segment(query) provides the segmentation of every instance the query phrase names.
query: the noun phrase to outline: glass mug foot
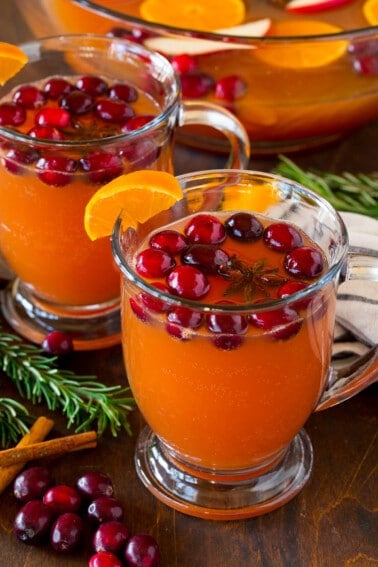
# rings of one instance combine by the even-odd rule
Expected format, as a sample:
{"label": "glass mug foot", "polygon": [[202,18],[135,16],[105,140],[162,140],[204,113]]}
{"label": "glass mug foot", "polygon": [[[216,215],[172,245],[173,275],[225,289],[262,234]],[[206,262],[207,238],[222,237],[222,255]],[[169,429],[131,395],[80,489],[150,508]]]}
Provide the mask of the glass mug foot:
{"label": "glass mug foot", "polygon": [[202,518],[216,520],[233,520],[247,518],[264,514],[274,510],[289,501],[300,492],[310,477],[313,463],[313,452],[310,440],[305,431],[301,430],[292,441],[276,464],[260,473],[255,470],[239,471],[232,474],[227,473],[215,475],[208,471],[197,470],[175,459],[163,443],[147,425],[142,431],[138,439],[135,454],[135,461],[137,473],[141,481],[154,496],[167,505],[183,513]]}
{"label": "glass mug foot", "polygon": [[120,307],[118,298],[104,304],[81,307],[74,307],[66,306],[62,308],[43,302],[35,297],[28,287],[17,279],[2,291],[1,302],[1,308],[4,318],[13,329],[22,336],[34,343],[41,344],[45,336],[52,331],[56,330],[69,333],[72,338],[75,350],[89,350],[108,347],[120,343]]}

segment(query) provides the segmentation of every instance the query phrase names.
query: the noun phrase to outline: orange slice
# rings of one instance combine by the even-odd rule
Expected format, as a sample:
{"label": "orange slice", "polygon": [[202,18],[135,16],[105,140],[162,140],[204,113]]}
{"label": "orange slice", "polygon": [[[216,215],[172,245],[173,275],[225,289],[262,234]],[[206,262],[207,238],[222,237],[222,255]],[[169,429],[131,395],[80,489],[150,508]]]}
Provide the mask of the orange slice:
{"label": "orange slice", "polygon": [[218,28],[235,26],[243,22],[245,15],[245,6],[243,0],[207,0],[144,0],[140,7],[140,14],[143,19],[152,22],[182,28],[203,31],[212,31]]}
{"label": "orange slice", "polygon": [[244,189],[239,186],[229,186],[224,189],[222,205],[222,209],[231,211],[244,210],[263,213],[266,212],[269,206],[276,204],[281,200],[281,193],[277,186],[273,183],[264,183],[247,186]]}
{"label": "orange slice", "polygon": [[0,42],[0,85],[4,85],[7,81],[19,72],[26,63],[27,63],[28,59],[25,53],[18,46],[4,42]]}
{"label": "orange slice", "polygon": [[[296,39],[289,40],[286,42],[279,41],[276,45],[273,41],[264,45],[254,51],[254,54],[260,59],[271,65],[292,69],[313,68],[324,66],[329,64],[343,56],[347,49],[348,45],[347,41],[334,39],[319,41],[309,39],[294,40]],[[339,27],[325,22],[314,20],[287,20],[274,23],[269,31],[269,36],[278,36],[282,37],[324,35],[341,33],[343,30]]]}
{"label": "orange slice", "polygon": [[366,19],[369,23],[371,25],[378,25],[378,0],[366,0],[362,7],[363,13]]}
{"label": "orange slice", "polygon": [[141,170],[119,176],[98,190],[86,205],[84,217],[84,227],[90,239],[95,240],[102,237],[111,235],[115,222],[121,212],[126,216],[126,220],[131,227],[136,227],[138,222],[142,223],[158,213],[168,208],[183,197],[182,189],[177,179],[171,174],[166,172],[150,170]]}

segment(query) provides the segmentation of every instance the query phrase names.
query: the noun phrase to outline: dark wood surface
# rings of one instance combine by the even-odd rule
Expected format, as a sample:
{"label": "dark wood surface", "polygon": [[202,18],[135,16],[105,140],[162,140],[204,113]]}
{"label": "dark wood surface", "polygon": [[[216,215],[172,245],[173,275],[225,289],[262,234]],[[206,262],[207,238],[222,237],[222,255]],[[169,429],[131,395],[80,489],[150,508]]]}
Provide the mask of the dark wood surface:
{"label": "dark wood surface", "polygon": [[[306,426],[314,447],[315,459],[312,477],[299,496],[284,507],[265,516],[244,521],[212,522],[193,518],[174,511],[154,499],[138,480],[133,466],[133,453],[136,436],[143,422],[137,410],[131,417],[133,435],[120,434],[116,439],[106,435],[95,450],[80,452],[64,458],[51,459],[56,478],[61,482],[70,483],[84,470],[95,467],[109,474],[114,481],[117,495],[125,504],[127,522],[132,532],[148,532],[156,538],[160,547],[163,567],[372,567],[378,565],[377,532],[377,388],[371,387],[340,406],[312,415]],[[295,157],[301,166],[314,166],[336,172],[345,170],[370,172],[377,169],[378,123],[362,129],[332,146]],[[46,548],[29,547],[17,542],[11,530],[17,507],[10,488],[0,498],[0,565],[12,567],[53,567],[86,565],[90,554],[89,547],[75,555],[67,557],[58,556]],[[66,365],[80,374],[95,374],[108,384],[126,383],[120,346],[100,351],[74,354]],[[12,0],[0,0],[0,41],[20,42],[32,38],[31,30],[19,19]],[[177,173],[223,166],[225,157],[178,146],[175,159]],[[43,407],[28,406],[33,416],[47,415],[57,422],[51,437],[66,433],[64,419],[56,413],[51,414]],[[276,164],[276,158],[259,158],[252,155],[250,169],[269,170]],[[19,398],[9,379],[0,372],[0,396]],[[30,11],[34,2],[30,0]]]}

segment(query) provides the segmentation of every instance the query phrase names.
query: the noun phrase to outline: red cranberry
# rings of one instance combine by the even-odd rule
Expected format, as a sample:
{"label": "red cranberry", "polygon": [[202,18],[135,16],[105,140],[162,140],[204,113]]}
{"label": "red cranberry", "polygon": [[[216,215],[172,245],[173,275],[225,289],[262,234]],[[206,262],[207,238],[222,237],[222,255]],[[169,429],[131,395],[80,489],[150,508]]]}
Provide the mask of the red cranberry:
{"label": "red cranberry", "polygon": [[[282,298],[290,297],[292,295],[308,287],[307,283],[300,280],[289,280],[280,286],[277,291],[277,297]],[[292,305],[297,309],[305,309],[311,301],[311,297],[301,300],[297,301]]]}
{"label": "red cranberry", "polygon": [[74,90],[67,94],[62,97],[60,103],[60,107],[69,111],[73,115],[81,115],[86,113],[90,111],[93,107],[93,98],[88,94],[82,91]]}
{"label": "red cranberry", "polygon": [[366,39],[358,39],[351,41],[348,45],[348,53],[354,56],[359,57],[363,57],[376,54],[378,53],[378,39],[372,39],[370,40]]}
{"label": "red cranberry", "polygon": [[44,494],[42,499],[43,503],[50,507],[56,514],[60,514],[68,512],[76,512],[80,509],[81,503],[81,497],[75,489],[67,485],[55,485],[47,490]]}
{"label": "red cranberry", "polygon": [[100,496],[112,496],[114,492],[113,484],[109,476],[104,473],[96,471],[88,471],[77,479],[76,484],[76,488],[80,494],[86,498],[92,499],[96,498]]}
{"label": "red cranberry", "polygon": [[378,54],[373,54],[375,55],[370,55],[354,59],[353,63],[353,67],[355,71],[359,74],[369,76],[374,76],[378,75]]}
{"label": "red cranberry", "polygon": [[4,158],[4,164],[6,168],[14,174],[19,174],[22,170],[22,166],[26,166],[29,165],[38,159],[39,153],[35,150],[31,148],[25,149],[11,148],[6,154]]}
{"label": "red cranberry", "polygon": [[228,101],[232,102],[240,98],[246,94],[248,88],[246,83],[243,79],[236,75],[231,75],[222,78],[218,80],[215,86],[215,97],[219,99]]}
{"label": "red cranberry", "polygon": [[110,37],[117,37],[122,39],[126,39],[130,41],[133,41],[137,43],[141,43],[151,35],[147,32],[146,32],[139,28],[126,29],[126,28],[115,26],[106,34]]}
{"label": "red cranberry", "polygon": [[20,125],[24,123],[26,119],[26,114],[25,109],[15,104],[16,103],[4,103],[0,105],[0,126],[16,126]]}
{"label": "red cranberry", "polygon": [[48,107],[40,110],[36,113],[35,120],[36,125],[41,126],[49,126],[59,128],[63,128],[67,127],[70,123],[70,115],[68,111],[61,108],[56,108]]}
{"label": "red cranberry", "polygon": [[71,553],[79,547],[82,541],[84,532],[84,524],[82,519],[78,514],[71,512],[67,512],[57,517],[51,529],[50,540],[51,547],[57,552],[62,554]]}
{"label": "red cranberry", "polygon": [[45,94],[49,98],[54,100],[59,98],[64,95],[67,94],[73,90],[73,86],[66,80],[62,78],[57,77],[53,77],[46,82],[43,89]]}
{"label": "red cranberry", "polygon": [[76,81],[76,88],[84,92],[93,96],[94,97],[106,94],[108,91],[108,84],[104,80],[99,77],[95,76],[84,76]]}
{"label": "red cranberry", "polygon": [[134,102],[138,99],[138,94],[137,90],[133,86],[123,83],[116,83],[110,88],[109,93],[109,97],[112,98],[119,99],[126,102]]}
{"label": "red cranberry", "polygon": [[110,521],[101,524],[94,533],[93,542],[93,547],[96,552],[107,551],[119,555],[123,550],[126,543],[130,536],[130,532],[126,525],[118,521]]}
{"label": "red cranberry", "polygon": [[248,317],[249,322],[261,329],[269,331],[271,336],[278,340],[285,340],[290,338],[298,333],[302,325],[302,321],[299,317],[297,311],[287,306],[280,309],[271,310],[263,312],[252,313]]}
{"label": "red cranberry", "polygon": [[146,323],[150,322],[151,318],[147,311],[133,298],[130,298],[129,302],[130,304],[131,309],[133,312],[137,317],[139,319],[143,322]]}
{"label": "red cranberry", "polygon": [[53,519],[53,511],[40,500],[30,500],[19,510],[14,519],[14,532],[16,537],[24,543],[32,545],[38,545],[44,542],[49,532]]}
{"label": "red cranberry", "polygon": [[87,511],[87,515],[90,520],[94,522],[99,524],[104,522],[113,521],[122,521],[124,516],[124,508],[122,504],[118,499],[113,496],[99,496],[92,501],[89,505]]}
{"label": "red cranberry", "polygon": [[231,217],[229,217],[225,223],[225,228],[228,235],[232,238],[236,240],[249,242],[258,240],[263,235],[263,226],[259,220],[252,214],[245,212],[234,213]]}
{"label": "red cranberry", "polygon": [[51,157],[41,158],[36,162],[36,169],[39,170],[38,177],[46,184],[59,187],[67,185],[71,181],[73,172],[75,172],[77,164],[73,159],[62,156],[49,156]]}
{"label": "red cranberry", "polygon": [[13,97],[13,101],[17,104],[25,108],[29,109],[33,109],[43,105],[46,99],[46,95],[36,87],[32,85],[23,85],[14,92]]}
{"label": "red cranberry", "polygon": [[137,115],[139,116],[134,116],[128,119],[126,123],[120,128],[123,133],[127,133],[138,129],[143,127],[156,117],[157,116],[151,115]]}
{"label": "red cranberry", "polygon": [[117,155],[107,152],[95,151],[79,160],[80,165],[84,171],[88,173],[89,179],[94,183],[105,183],[122,174],[123,170],[123,166],[122,159]]}
{"label": "red cranberry", "polygon": [[124,555],[125,558],[129,567],[154,567],[158,565],[160,560],[160,554],[158,545],[154,538],[147,534],[136,534],[131,537],[127,543],[125,548]]}
{"label": "red cranberry", "polygon": [[108,98],[100,100],[96,103],[95,108],[96,115],[105,121],[113,123],[121,123],[127,121],[135,115],[135,112],[131,106],[127,103],[122,100],[116,99],[112,99]]}
{"label": "red cranberry", "polygon": [[91,556],[88,563],[88,567],[123,567],[123,563],[117,556],[112,553],[105,551],[101,551]]}
{"label": "red cranberry", "polygon": [[198,299],[204,297],[208,292],[210,288],[209,282],[205,274],[195,267],[186,265],[182,265],[173,269],[169,274],[167,278],[168,286],[173,293],[181,297],[189,299]]}
{"label": "red cranberry", "polygon": [[214,81],[211,76],[203,72],[194,70],[194,71],[187,72],[180,74],[180,80],[181,84],[182,94],[184,98],[200,98],[207,95],[213,90],[214,86]]}
{"label": "red cranberry", "polygon": [[156,233],[151,237],[149,241],[149,245],[153,248],[163,250],[173,256],[177,254],[186,247],[188,243],[185,237],[177,231],[173,230],[166,229]]}
{"label": "red cranberry", "polygon": [[207,316],[207,325],[209,330],[214,333],[231,334],[242,334],[246,333],[248,327],[248,323],[246,317],[242,315],[238,314],[230,314],[226,313],[220,314],[216,313],[212,313]]}
{"label": "red cranberry", "polygon": [[321,253],[313,247],[307,246],[301,246],[303,247],[296,248],[287,253],[284,260],[284,267],[288,272],[296,277],[314,278],[320,275],[324,267],[324,261]]}
{"label": "red cranberry", "polygon": [[28,135],[33,138],[39,139],[43,139],[56,141],[60,141],[64,139],[63,133],[56,128],[52,126],[47,125],[45,126],[36,126],[29,130]]}
{"label": "red cranberry", "polygon": [[41,498],[48,488],[55,484],[51,470],[43,466],[34,466],[26,469],[19,474],[14,481],[13,488],[13,492],[16,499],[21,502],[25,502],[36,499]]}
{"label": "red cranberry", "polygon": [[218,244],[224,241],[226,234],[224,226],[215,216],[201,212],[191,219],[184,228],[184,232],[191,243],[212,244]]}
{"label": "red cranberry", "polygon": [[229,261],[229,256],[227,252],[215,245],[203,244],[193,244],[182,251],[181,256],[181,260],[183,264],[196,266],[205,273],[212,274],[218,273],[216,272]]}
{"label": "red cranberry", "polygon": [[298,230],[289,224],[284,222],[277,222],[271,224],[265,228],[263,235],[263,239],[266,245],[270,248],[277,251],[288,251],[299,246],[302,246],[303,242],[302,237]]}
{"label": "red cranberry", "polygon": [[134,143],[128,143],[121,148],[118,154],[127,160],[128,160],[134,169],[143,169],[147,168],[158,159],[161,149],[152,139],[147,139],[143,140],[139,140]]}
{"label": "red cranberry", "polygon": [[149,248],[139,253],[136,258],[136,271],[141,275],[151,278],[161,277],[168,273],[175,265],[174,259],[166,251],[150,248]]}
{"label": "red cranberry", "polygon": [[215,336],[212,340],[213,344],[218,348],[222,350],[234,350],[242,345],[244,338],[239,335],[233,335],[222,334]]}
{"label": "red cranberry", "polygon": [[197,60],[193,55],[185,54],[179,54],[172,57],[171,62],[174,69],[179,75],[196,70],[198,66]]}
{"label": "red cranberry", "polygon": [[72,352],[74,348],[73,343],[71,336],[67,333],[60,331],[55,330],[49,333],[44,339],[42,343],[42,349],[50,354],[58,356],[62,356]]}
{"label": "red cranberry", "polygon": [[[165,301],[146,292],[140,293],[140,298],[143,303],[149,310],[157,313],[161,313],[165,312],[169,309],[169,305]],[[153,282],[151,285],[158,289],[167,293],[169,292],[167,286],[159,282]]]}
{"label": "red cranberry", "polygon": [[176,306],[170,309],[167,315],[167,319],[170,323],[175,324],[187,328],[195,329],[201,326],[203,319],[203,315],[199,312],[183,306]]}

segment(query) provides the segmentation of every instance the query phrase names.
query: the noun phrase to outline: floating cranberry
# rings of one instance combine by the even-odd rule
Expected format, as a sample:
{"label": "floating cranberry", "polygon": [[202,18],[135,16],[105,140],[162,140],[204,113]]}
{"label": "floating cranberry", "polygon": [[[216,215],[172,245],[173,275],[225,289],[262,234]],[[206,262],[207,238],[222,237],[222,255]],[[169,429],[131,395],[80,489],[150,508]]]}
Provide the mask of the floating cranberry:
{"label": "floating cranberry", "polygon": [[101,524],[97,529],[93,537],[93,547],[96,552],[107,551],[119,555],[123,550],[126,543],[130,536],[130,532],[126,525],[118,521],[110,521]]}
{"label": "floating cranberry", "polygon": [[355,71],[359,74],[369,76],[374,76],[378,75],[378,54],[361,57],[354,59],[353,63],[353,67]]}
{"label": "floating cranberry", "polygon": [[54,479],[51,470],[44,466],[34,466],[26,469],[19,474],[14,481],[13,488],[13,492],[16,499],[21,502],[25,502],[36,499],[41,498],[48,488],[54,484]]}
{"label": "floating cranberry", "polygon": [[72,180],[72,174],[75,172],[77,165],[74,159],[62,156],[49,156],[51,157],[41,158],[36,162],[36,169],[39,170],[38,177],[46,184],[59,187],[67,185]]}
{"label": "floating cranberry", "polygon": [[167,320],[171,323],[179,325],[183,327],[188,328],[195,329],[201,326],[203,319],[203,315],[199,312],[183,306],[176,306],[172,307],[167,315]]}
{"label": "floating cranberry", "polygon": [[130,298],[129,302],[130,304],[131,309],[138,319],[145,323],[150,322],[151,318],[147,311],[133,298]]}
{"label": "floating cranberry", "polygon": [[67,333],[60,331],[55,330],[50,332],[44,339],[42,343],[42,349],[46,352],[53,355],[59,356],[63,356],[73,351],[74,347],[73,342],[71,336]]}
{"label": "floating cranberry", "polygon": [[168,334],[180,340],[185,341],[190,340],[193,336],[193,331],[189,328],[182,327],[177,325],[173,323],[167,322],[165,328]]}
{"label": "floating cranberry", "polygon": [[45,492],[42,499],[43,503],[50,507],[56,514],[60,514],[68,512],[76,512],[80,509],[81,503],[81,498],[77,491],[70,486],[61,484],[53,486]]}
{"label": "floating cranberry", "polygon": [[198,299],[204,297],[208,292],[210,288],[209,282],[205,274],[195,267],[186,265],[181,265],[173,269],[169,274],[167,278],[168,286],[173,293],[181,297],[189,299]]}
{"label": "floating cranberry", "polygon": [[131,537],[127,543],[125,548],[124,555],[125,558],[129,567],[154,567],[158,565],[160,560],[160,554],[158,545],[154,538],[147,534],[136,534]]}
{"label": "floating cranberry", "polygon": [[8,103],[4,103],[0,105],[0,126],[16,126],[20,125],[24,123],[26,119],[26,113],[24,109],[14,103],[10,102]]}
{"label": "floating cranberry", "polygon": [[[292,295],[308,287],[308,283],[304,282],[300,280],[289,280],[280,286],[277,291],[277,297],[282,298],[290,297]],[[297,301],[292,305],[297,309],[305,309],[311,301],[311,297],[301,300]]]}
{"label": "floating cranberry", "polygon": [[127,103],[122,100],[106,98],[98,101],[95,106],[95,111],[96,115],[106,122],[117,123],[121,123],[127,121],[135,115],[134,109]]}
{"label": "floating cranberry", "polygon": [[134,169],[143,169],[147,168],[158,159],[161,149],[152,139],[146,139],[135,142],[130,142],[124,145],[119,151],[119,155],[128,160]]}
{"label": "floating cranberry", "polygon": [[4,158],[4,166],[10,171],[14,174],[19,174],[22,170],[22,166],[26,166],[29,165],[38,159],[39,155],[37,151],[32,148],[27,149],[11,148],[6,154]]}
{"label": "floating cranberry", "polygon": [[74,90],[67,94],[62,97],[60,103],[60,107],[69,111],[73,115],[82,115],[90,111],[93,107],[94,102],[92,97],[87,93],[78,90]]}
{"label": "floating cranberry", "polygon": [[124,567],[124,565],[120,559],[114,554],[110,552],[105,551],[101,551],[91,556],[88,563],[88,567]]}
{"label": "floating cranberry", "polygon": [[113,496],[99,496],[92,501],[89,505],[87,511],[87,515],[90,520],[94,522],[99,524],[104,522],[113,521],[122,521],[124,514],[124,508],[122,504],[118,499]]}
{"label": "floating cranberry", "polygon": [[138,97],[138,93],[135,87],[132,86],[125,83],[117,83],[112,85],[109,91],[109,97],[112,98],[119,99],[126,102],[135,102]]}
{"label": "floating cranberry", "polygon": [[44,542],[48,535],[53,519],[53,511],[40,500],[30,500],[19,510],[14,519],[14,531],[16,538],[25,543],[31,545],[38,545]]}
{"label": "floating cranberry", "polygon": [[314,278],[318,276],[322,273],[324,266],[324,261],[321,253],[315,248],[308,246],[302,246],[292,250],[286,254],[284,261],[284,266],[287,271],[288,272],[296,277],[303,278]]}
{"label": "floating cranberry", "polygon": [[106,36],[119,38],[124,39],[138,43],[141,43],[151,35],[139,28],[126,29],[126,28],[115,26],[107,34]]}
{"label": "floating cranberry", "polygon": [[[142,302],[149,310],[157,313],[161,313],[166,312],[169,308],[167,302],[146,292],[140,292],[140,298]],[[151,285],[158,289],[167,293],[169,292],[168,287],[160,282],[153,282]]]}
{"label": "floating cranberry", "polygon": [[218,220],[215,216],[201,212],[191,219],[184,228],[184,232],[191,243],[212,244],[218,244],[224,241],[226,236],[226,232],[224,227],[220,220]]}
{"label": "floating cranberry", "polygon": [[174,69],[179,75],[189,72],[197,70],[198,65],[197,61],[195,57],[191,55],[183,53],[184,54],[179,54],[172,57],[171,62]]}
{"label": "floating cranberry", "polygon": [[378,39],[357,39],[348,43],[348,53],[356,57],[363,57],[378,54]]}
{"label": "floating cranberry", "polygon": [[258,312],[250,314],[248,317],[249,322],[260,329],[267,330],[271,336],[278,340],[286,340],[296,335],[299,331],[302,325],[302,321],[299,316],[297,311],[289,306],[285,306],[284,308]]}
{"label": "floating cranberry", "polygon": [[127,133],[138,129],[143,127],[156,117],[157,116],[151,115],[137,115],[139,116],[134,116],[128,119],[127,122],[123,125],[121,129],[123,133]]}
{"label": "floating cranberry", "polygon": [[214,86],[214,82],[213,78],[209,75],[203,72],[196,70],[192,71],[186,72],[180,75],[180,80],[181,84],[182,94],[184,98],[200,98],[207,95],[213,90]]}
{"label": "floating cranberry", "polygon": [[51,99],[55,100],[66,94],[67,94],[73,90],[73,86],[66,80],[62,78],[58,77],[53,77],[46,82],[43,89],[46,96]]}
{"label": "floating cranberry", "polygon": [[51,547],[57,552],[63,554],[71,553],[81,545],[84,531],[84,524],[82,519],[78,514],[71,512],[66,512],[57,517],[51,529],[50,540]]}
{"label": "floating cranberry", "polygon": [[226,220],[225,227],[227,234],[233,239],[241,241],[250,242],[258,240],[263,235],[263,226],[259,220],[252,214],[245,212],[240,212],[234,214]]}
{"label": "floating cranberry", "polygon": [[228,253],[221,248],[215,245],[203,244],[193,244],[184,249],[181,254],[181,260],[183,264],[195,266],[199,268],[205,273],[212,274],[216,274],[221,267],[228,263],[229,257]]}
{"label": "floating cranberry", "polygon": [[266,245],[273,250],[285,252],[297,247],[302,246],[303,242],[301,235],[297,229],[285,222],[277,222],[271,224],[265,228],[263,235],[263,239]]}
{"label": "floating cranberry", "polygon": [[96,498],[100,496],[112,496],[114,492],[113,484],[109,476],[104,473],[96,471],[88,471],[77,479],[76,484],[76,488],[80,494],[86,498],[92,499]]}
{"label": "floating cranberry", "polygon": [[58,108],[46,107],[38,111],[35,116],[35,121],[36,125],[41,126],[50,126],[58,128],[63,128],[67,127],[70,123],[70,115],[68,111],[62,108]]}
{"label": "floating cranberry", "polygon": [[215,85],[215,97],[219,99],[227,101],[232,102],[242,97],[246,94],[248,88],[246,82],[240,77],[236,75],[231,75],[222,78],[217,81]]}
{"label": "floating cranberry", "polygon": [[[207,315],[206,322],[207,320],[207,326],[210,331],[214,333],[231,334],[246,334],[248,327],[248,321],[246,316],[240,314],[218,313],[214,312]],[[218,305],[225,304],[232,304],[230,302],[221,301]]]}
{"label": "floating cranberry", "polygon": [[101,78],[96,76],[88,75],[89,76],[84,76],[80,78],[76,81],[76,88],[94,97],[106,94],[108,91],[108,85],[106,81]]}
{"label": "floating cranberry", "polygon": [[174,230],[166,229],[156,233],[151,237],[149,241],[149,245],[153,248],[163,250],[173,256],[177,254],[185,248],[188,244],[187,239],[179,232]]}
{"label": "floating cranberry", "polygon": [[139,253],[136,258],[136,271],[141,275],[151,278],[162,277],[170,271],[175,266],[175,262],[171,255],[164,251],[157,249],[149,248]]}
{"label": "floating cranberry", "polygon": [[41,106],[45,103],[46,97],[43,91],[32,85],[22,85],[15,91],[12,98],[15,103],[25,108],[30,109],[34,109]]}
{"label": "floating cranberry", "polygon": [[105,183],[122,174],[123,170],[123,165],[121,157],[105,151],[95,151],[79,160],[79,164],[84,171],[88,173],[88,176],[91,182],[96,183]]}
{"label": "floating cranberry", "polygon": [[222,334],[215,336],[212,340],[213,344],[218,348],[222,350],[234,350],[242,345],[244,340],[242,336],[238,335],[233,335]]}
{"label": "floating cranberry", "polygon": [[29,130],[28,134],[31,138],[51,140],[56,141],[60,141],[64,139],[64,136],[62,132],[56,128],[52,126],[46,125],[48,126],[36,126]]}

